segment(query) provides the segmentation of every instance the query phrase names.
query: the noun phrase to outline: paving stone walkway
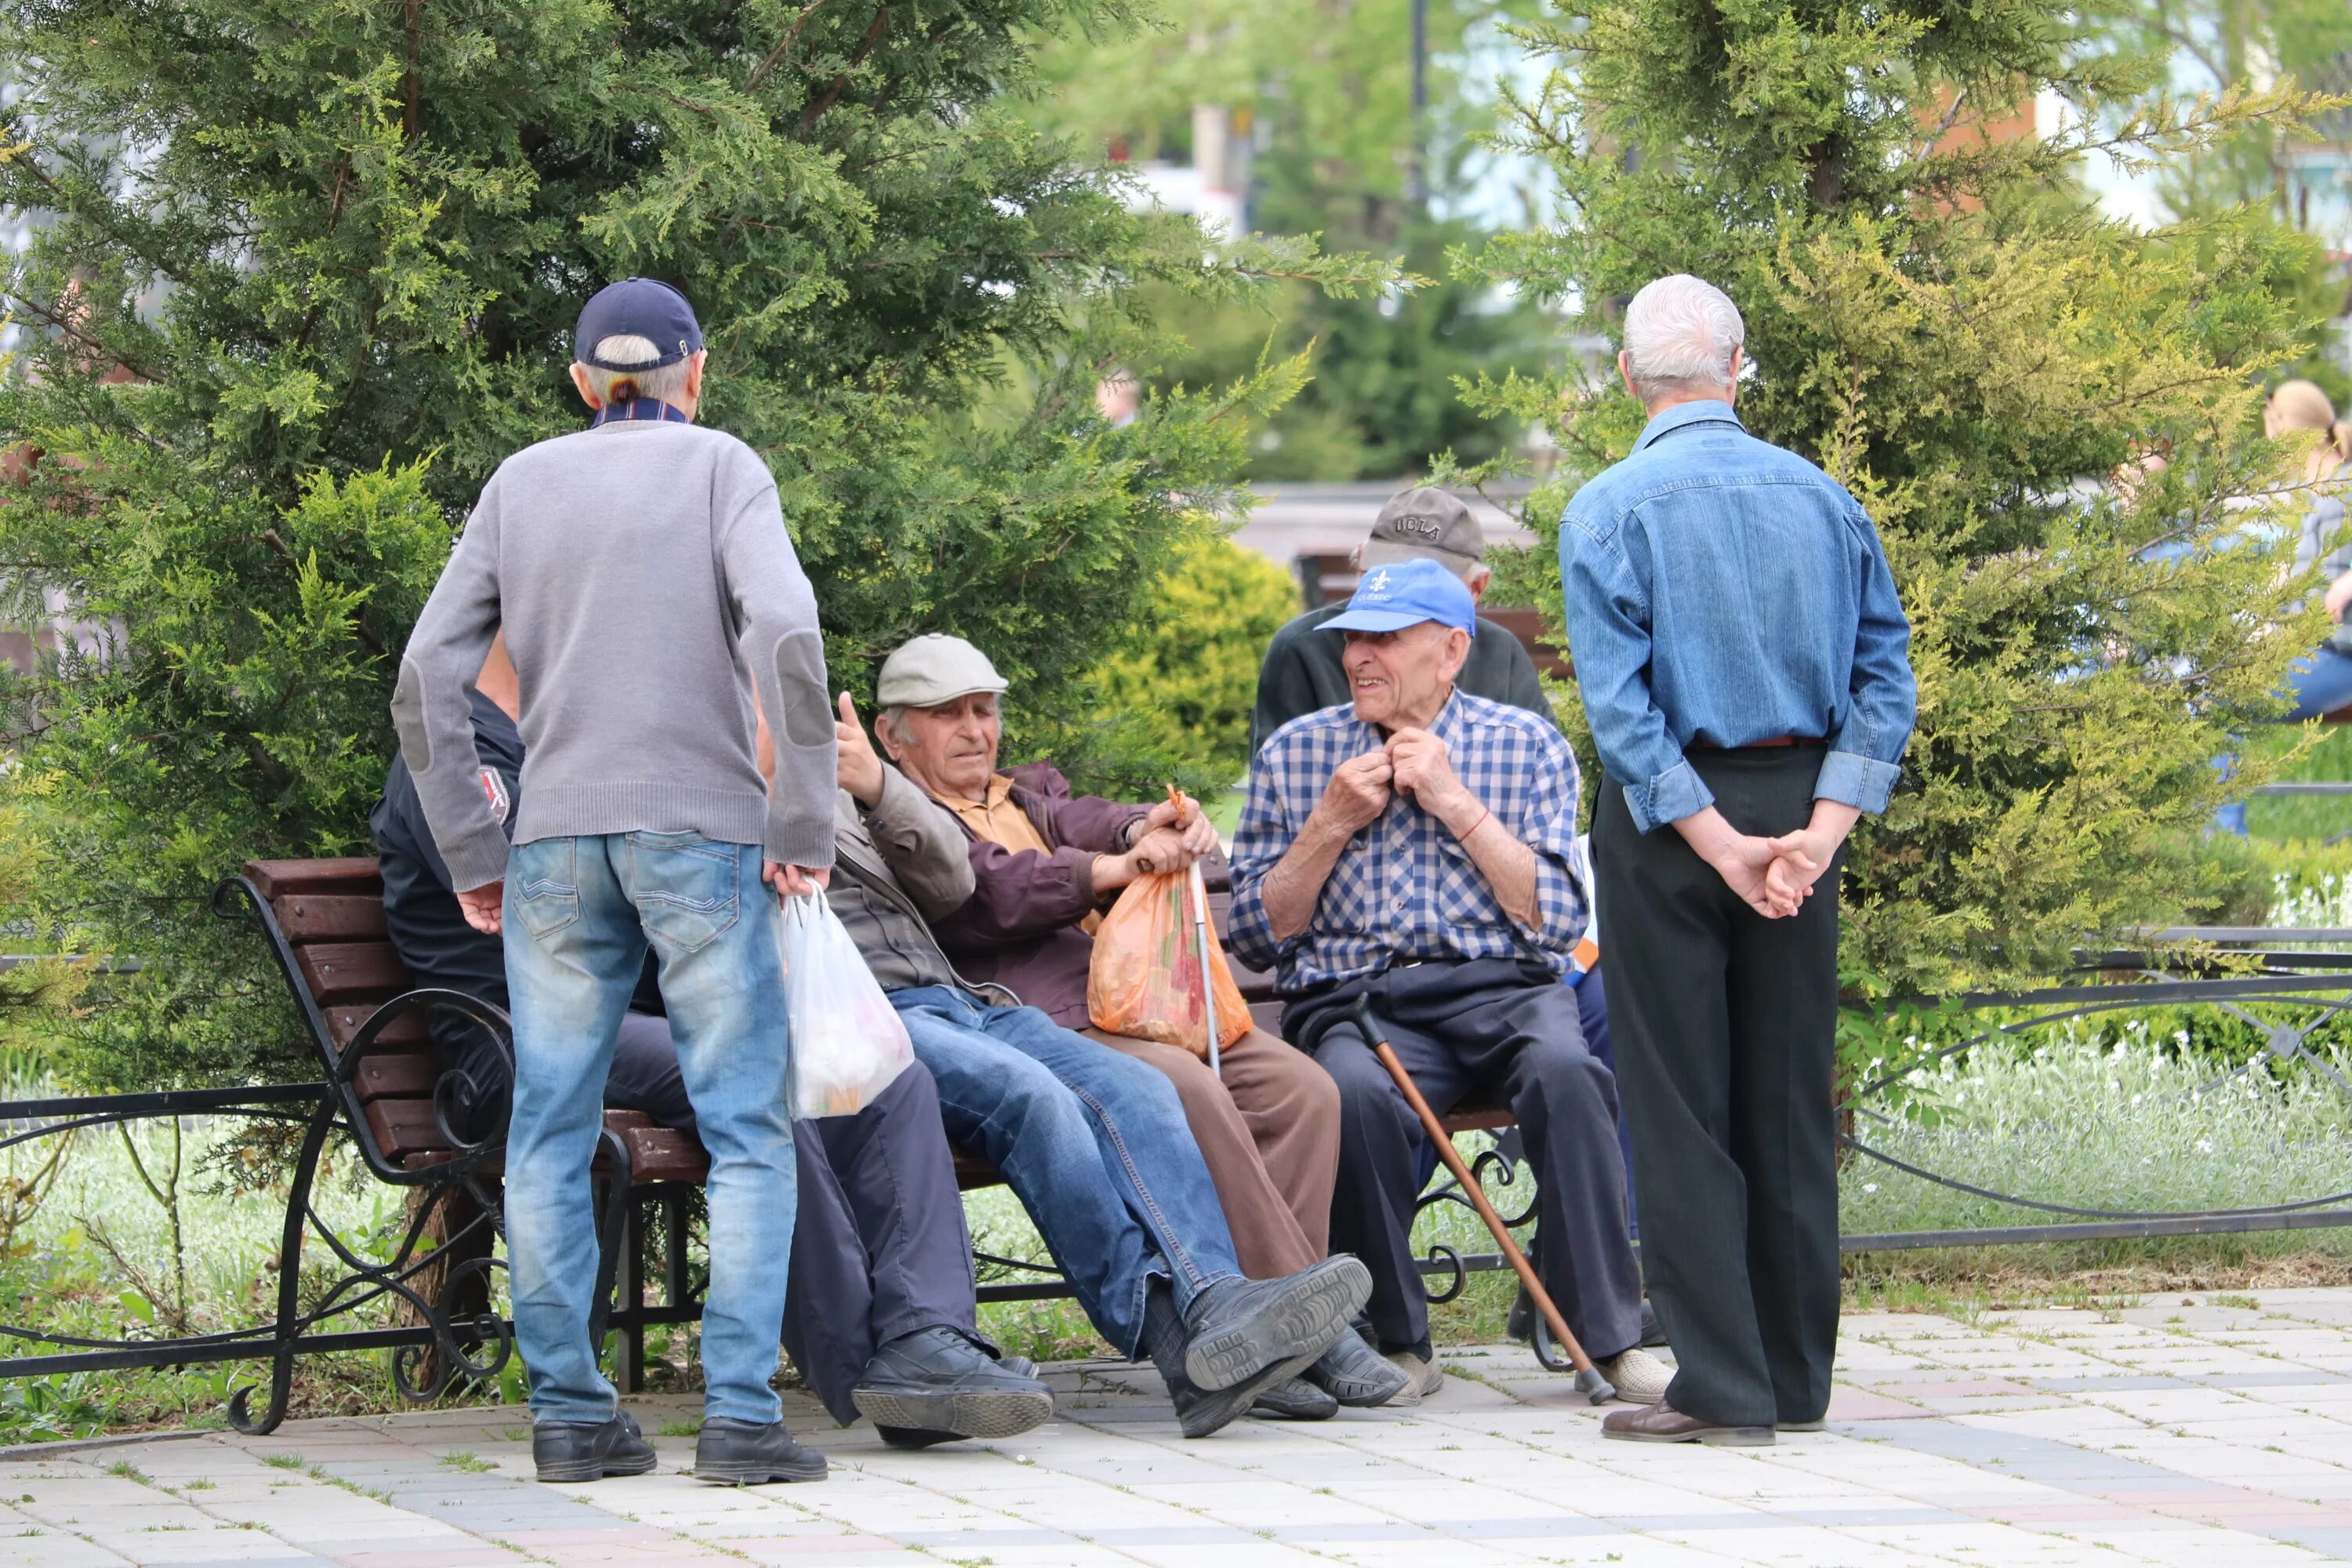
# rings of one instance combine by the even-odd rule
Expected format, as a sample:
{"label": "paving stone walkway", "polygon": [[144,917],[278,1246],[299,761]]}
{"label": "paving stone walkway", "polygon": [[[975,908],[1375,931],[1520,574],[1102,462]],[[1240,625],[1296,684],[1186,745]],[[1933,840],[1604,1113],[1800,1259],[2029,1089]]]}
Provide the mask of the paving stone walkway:
{"label": "paving stone walkway", "polygon": [[822,1485],[730,1490],[687,1478],[695,1401],[656,1397],[631,1403],[664,1456],[659,1474],[572,1488],[533,1483],[525,1426],[515,1413],[475,1410],[290,1423],[265,1440],[215,1436],[0,1459],[0,1563],[35,1568],[241,1563],[262,1568],[484,1568],[509,1564],[992,1565],[997,1568],[1128,1564],[1265,1568],[1317,1562],[1438,1568],[1452,1564],[1804,1565],[2152,1563],[2227,1568],[2352,1560],[2352,1290],[2284,1290],[2154,1300],[2125,1311],[2024,1310],[1969,1325],[1937,1316],[1874,1314],[1847,1320],[1830,1430],[1749,1451],[1604,1443],[1595,1412],[1516,1348],[1454,1352],[1447,1389],[1414,1412],[1354,1413],[1315,1426],[1248,1421],[1202,1443],[1180,1439],[1152,1379],[1104,1363],[1054,1367],[1061,1415],[1023,1438],[903,1455],[882,1448],[869,1426],[834,1429],[804,1398],[791,1401],[790,1418],[830,1453],[833,1477]]}

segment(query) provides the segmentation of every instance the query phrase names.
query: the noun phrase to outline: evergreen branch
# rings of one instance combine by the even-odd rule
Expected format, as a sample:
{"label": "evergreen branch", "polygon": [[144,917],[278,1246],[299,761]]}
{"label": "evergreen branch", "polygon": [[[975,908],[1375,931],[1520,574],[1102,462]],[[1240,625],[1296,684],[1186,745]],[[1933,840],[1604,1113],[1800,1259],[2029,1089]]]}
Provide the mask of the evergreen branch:
{"label": "evergreen branch", "polygon": [[847,89],[851,73],[858,68],[889,31],[890,9],[887,3],[878,8],[861,42],[849,57],[844,72],[835,77],[803,109],[796,123],[795,137],[805,137],[818,121],[836,104]]}
{"label": "evergreen branch", "polygon": [[797,16],[782,38],[770,53],[761,60],[747,79],[742,89],[746,97],[755,92],[782,60],[806,24],[827,0],[812,0]]}

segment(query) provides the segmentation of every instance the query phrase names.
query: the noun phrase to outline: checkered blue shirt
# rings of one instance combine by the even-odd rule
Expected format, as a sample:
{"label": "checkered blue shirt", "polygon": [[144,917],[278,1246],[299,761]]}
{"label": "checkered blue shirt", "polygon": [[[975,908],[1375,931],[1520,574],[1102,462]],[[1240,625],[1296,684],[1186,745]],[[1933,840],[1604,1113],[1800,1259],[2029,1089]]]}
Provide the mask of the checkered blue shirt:
{"label": "checkered blue shirt", "polygon": [[1229,945],[1243,961],[1276,972],[1278,990],[1294,994],[1417,959],[1533,958],[1564,976],[1588,918],[1589,893],[1574,861],[1580,774],[1571,748],[1556,729],[1530,712],[1457,691],[1432,726],[1463,785],[1536,853],[1539,926],[1521,927],[1507,915],[1468,853],[1440,821],[1401,795],[1349,841],[1326,881],[1309,925],[1286,943],[1275,942],[1263,903],[1264,881],[1293,843],[1339,764],[1382,745],[1382,735],[1342,705],[1291,721],[1266,739],[1252,768],[1248,802],[1234,841]]}

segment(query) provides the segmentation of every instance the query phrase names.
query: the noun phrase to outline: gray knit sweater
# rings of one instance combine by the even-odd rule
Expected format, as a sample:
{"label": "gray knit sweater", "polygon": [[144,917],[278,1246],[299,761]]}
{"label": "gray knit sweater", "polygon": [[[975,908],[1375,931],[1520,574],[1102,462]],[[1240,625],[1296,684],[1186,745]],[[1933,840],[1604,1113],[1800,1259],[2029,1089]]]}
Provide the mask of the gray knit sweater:
{"label": "gray knit sweater", "polygon": [[[836,745],[815,602],[782,524],[776,487],[763,462],[740,440],[714,429],[667,422],[628,420],[543,442],[512,455],[490,479],[409,640],[393,705],[401,746],[456,889],[477,888],[504,877],[509,845],[480,780],[467,695],[502,623],[520,679],[526,756],[514,841],[635,831],[697,831],[723,842],[764,845],[767,858],[814,868],[833,864]],[[776,784],[771,793],[756,767],[754,692],[775,736]]]}

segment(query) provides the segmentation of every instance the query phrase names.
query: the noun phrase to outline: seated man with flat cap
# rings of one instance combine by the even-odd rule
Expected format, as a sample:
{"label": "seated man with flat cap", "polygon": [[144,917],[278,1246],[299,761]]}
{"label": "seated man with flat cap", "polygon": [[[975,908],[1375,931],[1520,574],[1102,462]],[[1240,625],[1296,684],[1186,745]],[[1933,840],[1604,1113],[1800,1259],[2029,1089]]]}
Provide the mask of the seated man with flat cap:
{"label": "seated man with flat cap", "polygon": [[1443,565],[1418,559],[1374,569],[1318,635],[1341,642],[1352,700],[1286,723],[1258,751],[1235,843],[1231,942],[1240,959],[1276,972],[1286,1037],[1314,1055],[1340,1088],[1342,1139],[1330,1244],[1360,1258],[1373,1276],[1368,1318],[1379,1345],[1424,1394],[1441,1384],[1410,1237],[1423,1129],[1352,1016],[1366,1000],[1422,1093],[1441,1115],[1475,1092],[1500,1100],[1516,1114],[1538,1190],[1537,1268],[1570,1326],[1623,1398],[1651,1403],[1669,1372],[1642,1348],[1642,1286],[1629,1239],[1613,1077],[1586,1047],[1574,993],[1560,984],[1589,919],[1590,893],[1574,856],[1580,780],[1574,754],[1556,728],[1535,715],[1456,689],[1477,628],[1471,593]]}

